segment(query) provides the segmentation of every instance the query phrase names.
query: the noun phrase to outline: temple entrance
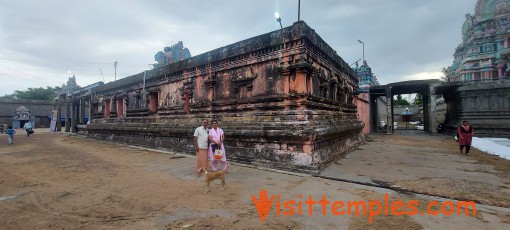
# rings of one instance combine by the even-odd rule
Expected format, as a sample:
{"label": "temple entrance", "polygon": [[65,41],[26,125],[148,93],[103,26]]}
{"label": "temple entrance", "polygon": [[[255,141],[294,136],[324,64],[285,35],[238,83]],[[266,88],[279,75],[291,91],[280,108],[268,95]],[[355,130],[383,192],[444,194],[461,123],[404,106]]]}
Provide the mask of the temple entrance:
{"label": "temple entrance", "polygon": [[15,111],[15,113],[13,119],[13,125],[12,123],[13,129],[18,129],[23,127],[25,123],[30,122],[31,122],[34,127],[35,125],[35,120],[31,115],[30,110],[28,109],[24,106],[19,106]]}
{"label": "temple entrance", "polygon": [[370,121],[372,125],[372,132],[382,131],[392,135],[398,129],[423,131],[435,133],[437,130],[438,123],[444,123],[444,114],[446,110],[438,110],[440,103],[445,104],[444,101],[441,101],[442,95],[435,92],[435,87],[442,82],[436,79],[430,80],[420,80],[400,82],[375,87],[370,89],[370,94],[371,112]]}

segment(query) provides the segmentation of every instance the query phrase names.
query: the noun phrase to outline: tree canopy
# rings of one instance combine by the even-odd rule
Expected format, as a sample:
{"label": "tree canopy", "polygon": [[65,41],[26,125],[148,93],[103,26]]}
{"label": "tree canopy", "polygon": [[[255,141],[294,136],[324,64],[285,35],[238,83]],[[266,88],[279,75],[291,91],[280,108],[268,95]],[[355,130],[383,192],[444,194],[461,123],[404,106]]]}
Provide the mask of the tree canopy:
{"label": "tree canopy", "polygon": [[417,95],[415,96],[413,104],[416,105],[422,105],[423,103],[423,99],[422,95],[418,93],[419,94],[415,94]]}
{"label": "tree canopy", "polygon": [[58,87],[51,87],[47,86],[46,89],[42,87],[36,88],[28,88],[26,91],[16,90],[13,94],[4,96],[4,98],[28,99],[35,100],[53,100],[56,95],[56,93],[55,92],[60,90],[63,88],[56,86]]}
{"label": "tree canopy", "polygon": [[405,98],[404,100],[400,94],[399,95],[398,93],[397,98],[396,100],[393,100],[393,104],[396,105],[410,105],[410,104]]}

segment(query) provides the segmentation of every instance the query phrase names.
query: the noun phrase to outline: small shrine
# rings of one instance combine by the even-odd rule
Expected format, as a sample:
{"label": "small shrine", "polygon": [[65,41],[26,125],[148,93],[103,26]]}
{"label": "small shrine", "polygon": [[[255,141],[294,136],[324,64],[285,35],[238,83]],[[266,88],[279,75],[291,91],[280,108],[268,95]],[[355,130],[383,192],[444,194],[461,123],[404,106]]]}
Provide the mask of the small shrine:
{"label": "small shrine", "polygon": [[30,122],[31,122],[34,127],[35,123],[35,119],[31,116],[30,110],[28,109],[24,106],[19,106],[15,111],[13,118],[13,127],[14,129],[18,129],[24,126],[25,123]]}

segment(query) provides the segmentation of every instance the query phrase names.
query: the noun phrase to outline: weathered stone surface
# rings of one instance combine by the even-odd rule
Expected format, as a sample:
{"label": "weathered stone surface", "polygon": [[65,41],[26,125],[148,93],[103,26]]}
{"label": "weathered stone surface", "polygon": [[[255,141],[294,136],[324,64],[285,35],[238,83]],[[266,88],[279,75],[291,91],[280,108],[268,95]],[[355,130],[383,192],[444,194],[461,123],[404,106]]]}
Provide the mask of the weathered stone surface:
{"label": "weathered stone surface", "polygon": [[143,146],[167,148],[193,154],[193,132],[203,119],[219,119],[219,125],[225,132],[225,142],[228,160],[267,167],[314,173],[351,148],[364,141],[361,131],[364,125],[356,119],[356,108],[353,104],[353,90],[357,84],[355,73],[307,24],[301,21],[289,27],[249,39],[143,73],[100,86],[92,90],[95,97],[93,104],[94,120],[87,128],[89,137]]}
{"label": "weathered stone surface", "polygon": [[474,126],[476,135],[481,136],[510,136],[510,123],[507,118],[510,118],[510,80],[499,80],[501,81],[481,82],[471,82],[465,83],[458,88],[450,101],[455,100],[457,104],[449,105],[447,110],[448,128],[453,131],[464,120],[468,121]]}

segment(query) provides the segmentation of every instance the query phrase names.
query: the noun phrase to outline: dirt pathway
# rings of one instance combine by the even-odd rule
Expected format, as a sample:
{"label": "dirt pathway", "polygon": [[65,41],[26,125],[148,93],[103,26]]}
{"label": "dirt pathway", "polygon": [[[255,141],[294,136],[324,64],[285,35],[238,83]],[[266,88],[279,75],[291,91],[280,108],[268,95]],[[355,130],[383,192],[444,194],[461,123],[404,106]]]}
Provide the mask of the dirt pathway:
{"label": "dirt pathway", "polygon": [[425,225],[440,229],[458,227],[493,228],[509,226],[510,215],[504,213],[499,216],[493,213],[480,212],[476,217],[466,216],[447,217],[443,216],[378,216],[371,224],[366,217],[321,215],[321,205],[313,208],[314,215],[277,216],[274,205],[263,224],[252,200],[253,195],[260,197],[260,191],[267,190],[270,194],[281,195],[281,199],[294,199],[311,196],[317,199],[324,196],[331,200],[353,201],[374,199],[383,200],[386,193],[391,200],[409,200],[414,198],[407,195],[376,188],[321,179],[316,177],[291,175],[237,166],[232,166],[227,178],[228,189],[221,193],[219,183],[212,183],[210,194],[202,194],[205,188],[202,179],[194,175],[194,158],[139,149],[59,134],[39,134],[30,137],[16,136],[15,145],[7,145],[5,139],[0,140],[0,197],[0,225],[8,229],[171,229],[179,228],[198,229],[353,229],[422,229]]}
{"label": "dirt pathway", "polygon": [[412,134],[410,135],[372,135],[367,143],[338,161],[322,172],[322,176],[380,186],[391,186],[408,191],[460,200],[471,200],[484,204],[510,208],[510,161],[472,149],[472,156],[460,155],[458,146],[454,140],[448,136],[433,136],[426,134]]}

